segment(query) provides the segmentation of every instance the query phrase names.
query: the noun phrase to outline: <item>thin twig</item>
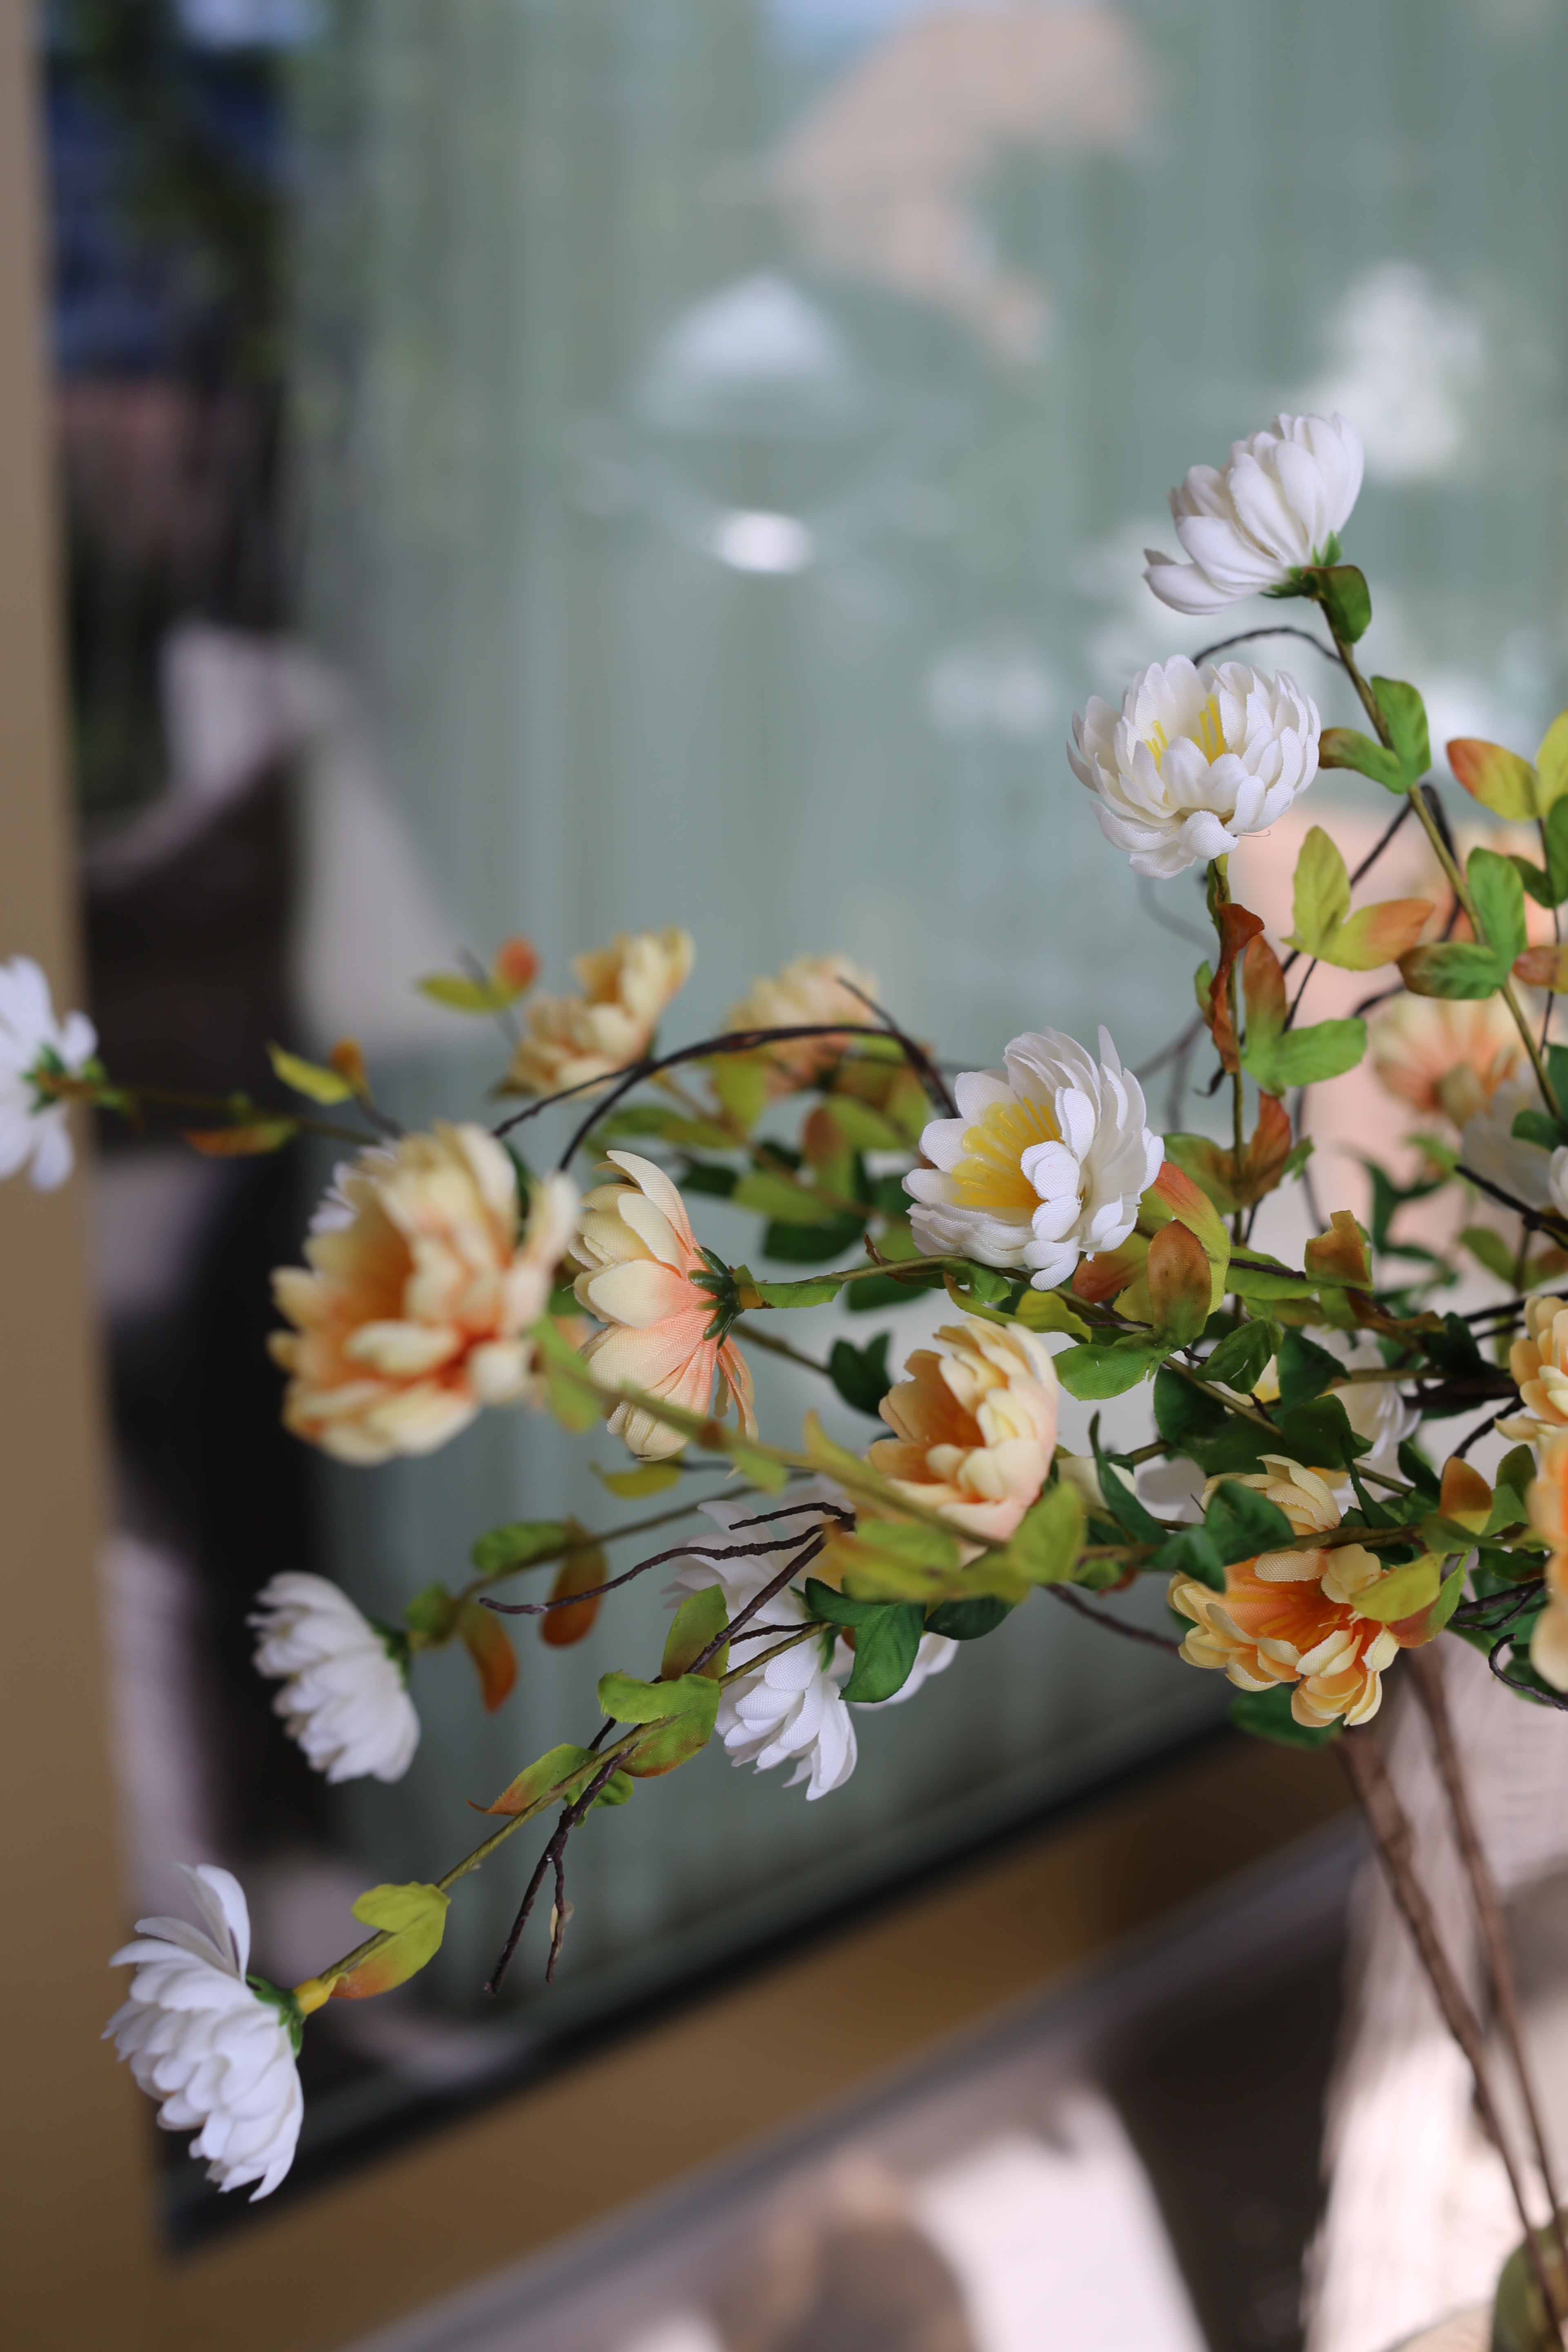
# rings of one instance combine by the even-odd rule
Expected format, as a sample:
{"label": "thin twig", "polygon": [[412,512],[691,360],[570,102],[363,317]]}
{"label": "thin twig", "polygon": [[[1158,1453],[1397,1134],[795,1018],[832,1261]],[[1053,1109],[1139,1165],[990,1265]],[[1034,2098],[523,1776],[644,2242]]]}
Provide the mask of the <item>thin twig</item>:
{"label": "thin twig", "polygon": [[1568,2282],[1568,2245],[1552,2161],[1525,2047],[1517,1984],[1499,1889],[1480,1843],[1455,1738],[1441,1664],[1434,1649],[1419,1647],[1411,1654],[1410,1664],[1418,1698],[1426,1714],[1461,1856],[1466,1866],[1495,1996],[1498,2017],[1518,2081],[1547,2198],[1558,2258]]}
{"label": "thin twig", "polygon": [[1290,625],[1280,625],[1255,628],[1201,649],[1190,656],[1195,665],[1232,647],[1259,638],[1289,635],[1307,642],[1326,659],[1336,662],[1338,657],[1332,647],[1325,645],[1313,632]]}
{"label": "thin twig", "polygon": [[1453,1449],[1451,1458],[1463,1458],[1477,1442],[1490,1432],[1506,1412],[1512,1409],[1506,1403],[1492,1416],[1479,1424],[1467,1435],[1460,1444]]}
{"label": "thin twig", "polygon": [[1180,1654],[1181,1643],[1175,1640],[1123,1622],[1091,1608],[1077,1594],[1063,1585],[1052,1585],[1046,1588],[1054,1598],[1085,1619],[1125,1638],[1174,1654]]}

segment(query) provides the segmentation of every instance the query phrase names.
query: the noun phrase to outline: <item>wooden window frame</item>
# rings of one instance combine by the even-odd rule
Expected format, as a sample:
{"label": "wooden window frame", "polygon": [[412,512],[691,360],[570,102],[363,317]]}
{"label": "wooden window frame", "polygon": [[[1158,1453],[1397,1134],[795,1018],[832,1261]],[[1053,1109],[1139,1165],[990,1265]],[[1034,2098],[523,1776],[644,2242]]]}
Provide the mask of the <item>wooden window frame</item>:
{"label": "wooden window frame", "polygon": [[[24,2352],[328,2352],[865,2085],[1066,1974],[1327,1819],[1342,1801],[1331,1763],[1240,1743],[1215,1743],[984,1863],[940,1881],[425,2139],[177,2255],[160,2243],[146,2104],[98,2036],[117,1993],[104,1962],[126,1932],[106,1723],[96,1566],[104,1504],[103,1393],[87,1272],[87,1183],[45,1197],[17,1181],[0,1186],[0,1486],[7,1515],[0,1727],[6,1922],[0,1961],[9,2112],[0,2153],[7,2343]],[[65,757],[41,291],[44,236],[30,0],[0,0],[0,954],[33,953],[68,1001],[79,978]],[[658,2131],[606,2132],[604,2117],[658,2116]],[[723,2061],[736,2046],[749,2053],[743,2078]]]}

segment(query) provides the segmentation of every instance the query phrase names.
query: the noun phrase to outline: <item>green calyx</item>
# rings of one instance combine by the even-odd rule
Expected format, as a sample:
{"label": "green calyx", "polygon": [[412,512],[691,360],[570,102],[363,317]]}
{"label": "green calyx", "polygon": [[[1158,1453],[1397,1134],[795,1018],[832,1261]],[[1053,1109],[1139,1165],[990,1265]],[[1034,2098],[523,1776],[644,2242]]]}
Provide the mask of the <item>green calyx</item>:
{"label": "green calyx", "polygon": [[258,1974],[247,1973],[246,1982],[260,2000],[275,2008],[289,2036],[293,2052],[297,2056],[301,2049],[305,2020],[302,2009],[293,1991],[278,1986]]}
{"label": "green calyx", "polygon": [[742,1311],[735,1274],[714,1252],[700,1245],[700,1254],[709,1270],[704,1274],[695,1274],[690,1277],[694,1285],[709,1292],[714,1301],[715,1312],[704,1333],[705,1339],[722,1342]]}

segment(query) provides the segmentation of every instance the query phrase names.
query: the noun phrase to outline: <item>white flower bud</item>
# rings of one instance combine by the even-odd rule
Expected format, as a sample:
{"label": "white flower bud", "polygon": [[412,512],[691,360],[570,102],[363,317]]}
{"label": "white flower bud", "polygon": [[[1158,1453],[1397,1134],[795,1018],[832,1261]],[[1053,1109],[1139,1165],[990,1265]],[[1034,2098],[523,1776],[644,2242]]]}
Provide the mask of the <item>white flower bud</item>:
{"label": "white flower bud", "polygon": [[336,1585],[313,1574],[291,1571],[275,1575],[257,1596],[261,1607],[247,1622],[261,1633],[253,1663],[263,1676],[286,1678],[272,1704],[312,1767],[334,1783],[369,1775],[390,1783],[405,1774],[420,1739],[420,1719],[408,1696],[403,1666],[389,1651],[385,1639]]}
{"label": "white flower bud", "polygon": [[34,959],[19,955],[0,967],[0,1179],[16,1173],[31,1160],[30,1181],[37,1191],[57,1190],[72,1173],[74,1155],[67,1106],[40,1090],[32,1075],[40,1068],[75,1076],[97,1054],[97,1031],[83,1013],[72,1012],[61,1022],[55,1014],[47,979]]}
{"label": "white flower bud", "polygon": [[1293,570],[1335,558],[1335,539],[1353,509],[1363,478],[1363,451],[1357,430],[1337,414],[1331,418],[1281,415],[1270,428],[1234,444],[1225,469],[1195,465],[1168,497],[1179,541],[1191,561],[1184,565],[1156,551],[1147,550],[1147,583],[1162,602],[1184,614],[1211,614],[1245,596],[1285,584]]}

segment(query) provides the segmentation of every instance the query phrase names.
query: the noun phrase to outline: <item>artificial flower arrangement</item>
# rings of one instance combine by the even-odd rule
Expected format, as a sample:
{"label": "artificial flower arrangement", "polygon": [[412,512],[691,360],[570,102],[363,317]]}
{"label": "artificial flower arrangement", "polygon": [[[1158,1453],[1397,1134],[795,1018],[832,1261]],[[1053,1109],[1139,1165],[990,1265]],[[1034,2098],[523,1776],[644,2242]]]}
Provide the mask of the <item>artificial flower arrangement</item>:
{"label": "artificial flower arrangement", "polygon": [[[114,1961],[135,1971],[108,2034],[221,2187],[269,2194],[289,2168],[301,2118],[296,2051],[314,2010],[399,1986],[432,1958],[463,1877],[530,1826],[551,1819],[488,1988],[498,1988],[542,1891],[552,1977],[567,1927],[566,1852],[596,1807],[620,1804],[718,1739],[736,1764],[789,1768],[813,1802],[853,1772],[859,1730],[1044,1593],[1230,1680],[1241,1727],[1342,1759],[1510,2174],[1524,2238],[1502,2281],[1499,2340],[1551,2342],[1568,2303],[1561,2226],[1531,2227],[1477,2016],[1441,1946],[1407,1826],[1368,1725],[1401,1662],[1432,1722],[1541,2172],[1557,2206],[1520,2048],[1512,1979],[1429,1645],[1463,1638],[1526,1703],[1568,1707],[1568,1047],[1551,1043],[1552,994],[1568,984],[1555,912],[1568,898],[1568,711],[1531,760],[1475,740],[1447,746],[1457,782],[1497,817],[1533,827],[1540,857],[1479,845],[1461,861],[1436,789],[1421,695],[1357,666],[1372,598],[1339,543],[1362,483],[1361,443],[1344,419],[1284,415],[1171,494],[1184,562],[1150,552],[1148,585],[1179,612],[1208,614],[1256,592],[1315,607],[1316,628],[1261,627],[1137,676],[1118,709],[1091,698],[1067,752],[1108,843],[1156,881],[1204,866],[1215,949],[1196,974],[1197,1016],[1232,1105],[1231,1142],[1151,1131],[1143,1092],[1102,1029],[1095,1051],[1048,1027],[1014,1037],[997,1067],[954,1077],[879,1006],[875,977],[843,957],[800,957],[733,1008],[725,1034],[663,1051],[655,1033],[693,962],[686,932],[641,933],[577,960],[577,993],[532,996],[533,952],[514,940],[485,968],[421,982],[440,1003],[512,1025],[506,1116],[405,1134],[381,1109],[353,1040],[321,1065],[273,1049],[289,1110],[225,1097],[187,1139],[206,1153],[268,1152],[311,1130],[352,1142],[295,1266],[275,1277],[288,1428],[347,1464],[431,1452],[488,1409],[522,1405],[583,1432],[606,1422],[635,1461],[610,1482],[627,1496],[674,1492],[693,1450],[730,1465],[722,1500],[667,1506],[605,1537],[557,1518],[479,1534],[467,1586],[421,1591],[388,1628],[315,1575],[277,1575],[258,1597],[256,1664],[308,1761],[331,1780],[402,1774],[420,1738],[413,1692],[426,1651],[466,1644],[492,1708],[516,1676],[507,1616],[532,1617],[549,1643],[580,1640],[618,1587],[663,1569],[676,1606],[661,1659],[598,1681],[599,1724],[525,1764],[491,1803],[489,1832],[437,1881],[367,1891],[359,1944],[292,1989],[249,1975],[246,1896],[221,1868],[188,1874],[197,1920],[148,1919]],[[70,1104],[142,1119],[170,1104],[102,1068],[82,1015],[57,1023],[44,975],[22,958],[0,970],[0,1169],[53,1187],[71,1171]],[[1415,1183],[1373,1167],[1373,1227],[1316,1208],[1301,1115],[1306,1088],[1351,1071],[1369,1052],[1387,1094],[1426,1117]],[[1230,887],[1229,853],[1289,812],[1324,766],[1352,771],[1396,803],[1381,841],[1352,875],[1327,829],[1305,834],[1284,962]],[[760,1434],[746,1349],[806,1364],[889,1433],[857,1454],[808,1419],[796,1444]],[[885,1335],[816,1360],[780,1334],[790,1310],[837,1300],[870,1311],[940,1289],[953,1315],[893,1374]],[[1367,725],[1325,728],[1300,685],[1220,655],[1280,635],[1307,638],[1354,688]],[[1058,1395],[1103,1400],[1148,1384],[1155,1435],[1138,1449],[1074,1457],[1057,1445]],[[761,1218],[760,1255],[810,1270],[765,1279],[698,1240],[692,1210],[719,1196]],[[1352,900],[1412,816],[1442,877],[1436,898]],[[1439,1189],[1507,1211],[1436,1248],[1393,1234],[1393,1220]],[[1252,1244],[1259,1202],[1301,1185],[1313,1234],[1296,1266]],[[1091,1600],[1152,1574],[1165,1585],[1180,1641],[1126,1625]],[[1320,964],[1379,977],[1352,1018],[1300,1018]],[[533,1118],[564,1102],[575,1119],[554,1174],[534,1177],[522,1153]],[[1152,1461],[1187,1466],[1193,1502],[1159,1508],[1134,1474]],[[1489,1482],[1465,1457],[1492,1426],[1512,1443]],[[1466,1314],[1443,1300],[1478,1265],[1498,1295]],[[642,1537],[658,1548],[613,1571],[605,1546]],[[1531,944],[1525,902],[1552,912],[1553,943]],[[502,1597],[549,1567],[546,1596]]]}

